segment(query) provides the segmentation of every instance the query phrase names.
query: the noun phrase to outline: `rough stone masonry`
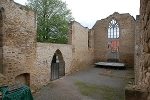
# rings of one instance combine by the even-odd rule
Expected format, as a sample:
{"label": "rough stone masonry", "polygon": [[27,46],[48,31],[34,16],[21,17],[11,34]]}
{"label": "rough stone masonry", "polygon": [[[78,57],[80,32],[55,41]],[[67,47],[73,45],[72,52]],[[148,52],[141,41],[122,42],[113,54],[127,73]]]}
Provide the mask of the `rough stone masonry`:
{"label": "rough stone masonry", "polygon": [[[89,28],[82,26],[79,22],[74,21],[68,24],[68,30],[69,28],[68,37],[68,44],[37,43],[36,38],[36,14],[33,10],[22,5],[16,3],[12,0],[0,0],[0,86],[10,85],[17,83],[23,83],[27,85],[32,89],[46,85],[50,82],[52,70],[51,72],[51,66],[53,57],[56,52],[59,51],[59,56],[65,64],[65,75],[67,75],[83,69],[97,62],[103,61],[107,61],[108,53],[108,27],[111,20],[114,19],[119,23],[119,35],[120,33],[119,41],[120,45],[119,50],[119,62],[125,63],[127,66],[134,67],[134,51],[135,43],[134,45],[136,32],[138,33],[142,31],[135,31],[135,29],[140,29],[136,27],[137,24],[140,25],[129,13],[120,14],[116,12],[104,19],[98,20],[95,24],[92,29],[87,29]],[[148,61],[149,57],[148,55],[149,51],[148,40],[150,39],[145,40],[141,41],[141,48],[145,45],[144,51],[146,52],[143,57],[144,59],[139,57],[141,63],[135,65],[144,65],[135,70],[140,73],[136,75],[138,79],[136,79],[138,84],[142,82],[146,83],[148,80],[148,67],[145,67],[143,62]],[[146,26],[143,30],[148,33],[148,26]],[[147,13],[142,10],[143,13]],[[146,18],[141,16],[140,14],[141,18]],[[138,61],[136,59],[136,64]],[[143,25],[148,25],[148,21],[147,24]]]}

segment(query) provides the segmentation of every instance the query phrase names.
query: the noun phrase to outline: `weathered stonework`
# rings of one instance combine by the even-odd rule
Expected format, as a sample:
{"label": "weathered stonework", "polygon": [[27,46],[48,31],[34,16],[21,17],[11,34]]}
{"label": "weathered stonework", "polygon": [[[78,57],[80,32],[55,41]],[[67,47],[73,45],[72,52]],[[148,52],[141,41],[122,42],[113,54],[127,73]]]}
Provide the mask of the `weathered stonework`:
{"label": "weathered stonework", "polygon": [[135,25],[135,21],[133,17],[131,15],[127,14],[120,14],[116,12],[114,13],[105,19],[99,20],[96,23],[93,27],[94,33],[94,47],[95,53],[94,58],[95,56],[95,62],[102,61],[107,61],[108,53],[108,29],[109,23],[113,18],[116,19],[119,24],[119,32],[120,30],[119,42],[120,46],[119,47],[119,55],[120,57],[119,62],[125,63],[128,66],[134,66],[134,41]]}
{"label": "weathered stonework", "polygon": [[2,55],[3,59],[1,63],[1,67],[3,70],[0,80],[0,86],[4,85],[8,85],[16,83],[16,77],[21,74],[28,73],[30,77],[29,80],[31,86],[32,88],[33,81],[30,79],[34,79],[34,73],[37,73],[34,71],[36,59],[35,53],[36,55],[36,16],[35,12],[19,4],[17,4],[12,1],[2,0],[4,1],[0,1],[1,5],[0,4],[2,18],[1,23],[1,29],[0,29],[2,32],[1,34],[2,38],[1,43],[1,47],[0,49],[2,53],[0,55]]}
{"label": "weathered stonework", "polygon": [[140,38],[140,34],[141,22],[140,15],[137,15],[136,17],[136,21],[135,34],[135,46],[134,59],[134,65],[135,79],[135,84],[137,84],[139,80],[138,79],[140,78],[138,78],[140,71],[139,73],[139,68],[140,64],[139,61],[141,53],[140,46],[141,41],[140,43],[141,39]]}
{"label": "weathered stonework", "polygon": [[[149,95],[150,91],[150,44],[149,46],[150,42],[150,22],[149,24],[150,20],[150,0],[141,0],[140,3],[140,16],[137,17],[137,21],[138,25],[137,23],[136,34],[136,40],[135,42],[137,46],[138,44],[138,49],[135,49],[135,58],[136,56],[135,61],[135,84],[141,86],[145,87],[147,90]],[[150,100],[150,94],[147,98],[147,100]]]}
{"label": "weathered stonework", "polygon": [[72,47],[71,45],[59,44],[43,43],[37,43],[37,49],[36,53],[37,51],[36,58],[37,62],[36,67],[38,73],[37,74],[36,78],[35,85],[40,87],[44,85],[45,85],[50,82],[51,72],[51,64],[53,56],[56,50],[60,50],[62,54],[63,59],[65,62],[65,75],[71,74],[70,73],[71,69],[72,55]]}
{"label": "weathered stonework", "polygon": [[[73,21],[75,22],[70,23],[69,26],[70,27],[69,34],[69,44],[73,45],[72,46],[72,61],[71,72],[79,71],[80,70],[87,67],[88,66],[93,64],[94,56],[94,51],[93,40],[95,40],[91,37],[93,37],[93,31],[88,29],[87,27],[83,27],[82,25],[77,22]],[[90,42],[89,40],[90,38]],[[90,48],[89,46],[90,44]]]}
{"label": "weathered stonework", "polygon": [[147,100],[148,93],[146,88],[141,86],[133,85],[127,85],[125,88],[125,93],[126,97],[125,95],[125,100]]}
{"label": "weathered stonework", "polygon": [[[32,10],[14,2],[11,0],[10,1],[6,0],[1,0],[0,11],[0,86],[9,85],[17,83],[22,83],[26,84],[32,88],[40,87],[49,83],[51,75],[51,68],[53,56],[57,51],[59,52],[61,61],[65,63],[65,75],[67,75],[75,72],[90,66],[95,62],[100,61],[106,61],[107,57],[107,49],[108,47],[107,42],[107,37],[108,25],[111,19],[114,18],[119,22],[120,32],[121,36],[120,37],[120,62],[125,63],[130,66],[133,66],[134,60],[133,62],[134,50],[134,40],[135,20],[128,14],[123,14],[115,13],[107,18],[101,20],[96,23],[92,29],[87,29],[89,28],[84,27],[79,23],[74,21],[69,24],[68,44],[62,44],[40,43],[36,42],[36,13]],[[149,52],[149,48],[147,48],[148,42],[145,46],[145,51]],[[148,59],[148,56],[145,57]],[[137,77],[140,79],[140,76]]]}

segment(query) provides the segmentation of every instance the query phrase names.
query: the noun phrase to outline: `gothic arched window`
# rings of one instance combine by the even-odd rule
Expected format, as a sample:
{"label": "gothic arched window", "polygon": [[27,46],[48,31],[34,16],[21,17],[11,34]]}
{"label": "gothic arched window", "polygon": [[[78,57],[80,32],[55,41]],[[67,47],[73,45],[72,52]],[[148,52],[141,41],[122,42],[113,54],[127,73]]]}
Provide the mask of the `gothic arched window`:
{"label": "gothic arched window", "polygon": [[108,31],[108,38],[119,38],[119,27],[118,22],[114,19],[112,19],[109,24]]}
{"label": "gothic arched window", "polygon": [[108,30],[108,59],[106,60],[113,62],[118,62],[119,60],[119,25],[117,21],[115,21],[117,20],[113,18],[109,23]]}

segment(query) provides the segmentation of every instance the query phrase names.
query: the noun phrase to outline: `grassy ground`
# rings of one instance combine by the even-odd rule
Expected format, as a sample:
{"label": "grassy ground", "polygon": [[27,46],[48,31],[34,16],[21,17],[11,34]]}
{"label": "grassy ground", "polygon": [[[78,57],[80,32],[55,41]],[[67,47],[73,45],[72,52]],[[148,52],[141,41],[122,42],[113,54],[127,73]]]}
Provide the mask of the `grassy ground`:
{"label": "grassy ground", "polygon": [[99,99],[101,98],[103,100],[124,100],[124,91],[119,90],[119,89],[106,86],[102,86],[93,84],[91,86],[91,84],[89,85],[83,82],[76,82],[75,85],[78,86],[80,91],[82,95],[88,96],[94,99]]}

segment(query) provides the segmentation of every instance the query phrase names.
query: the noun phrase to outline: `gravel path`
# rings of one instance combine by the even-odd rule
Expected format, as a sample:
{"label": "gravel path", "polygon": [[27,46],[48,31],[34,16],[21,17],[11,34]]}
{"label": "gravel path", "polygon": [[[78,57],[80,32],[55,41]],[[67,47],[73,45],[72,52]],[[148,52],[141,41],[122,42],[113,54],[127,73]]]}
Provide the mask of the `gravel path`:
{"label": "gravel path", "polygon": [[[131,70],[120,70],[114,69],[102,68],[93,66],[88,68],[70,75],[62,77],[63,78],[54,81],[50,83],[50,84],[45,87],[44,87],[35,94],[34,95],[35,100],[108,100],[100,97],[104,97],[102,96],[98,96],[97,98],[89,95],[86,96],[82,94],[79,87],[75,85],[75,83],[80,82],[80,83],[84,83],[88,85],[92,85],[105,86],[113,88],[118,88],[124,97],[124,88],[127,83],[128,83],[129,79],[133,77],[133,71]],[[114,97],[117,98],[112,100],[121,100],[123,99],[119,99],[119,97]],[[107,93],[109,94],[109,90]],[[96,94],[97,93],[93,94],[96,95]]]}

